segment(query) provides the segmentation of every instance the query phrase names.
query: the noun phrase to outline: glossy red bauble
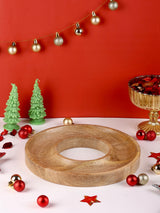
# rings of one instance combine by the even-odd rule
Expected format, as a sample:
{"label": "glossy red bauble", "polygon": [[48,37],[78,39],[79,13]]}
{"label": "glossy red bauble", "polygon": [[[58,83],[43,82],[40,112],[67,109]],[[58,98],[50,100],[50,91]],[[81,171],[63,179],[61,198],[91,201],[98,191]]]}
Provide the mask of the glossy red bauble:
{"label": "glossy red bauble", "polygon": [[156,133],[155,132],[151,130],[152,131],[148,131],[146,135],[147,135],[147,140],[152,141],[156,138]]}
{"label": "glossy red bauble", "polygon": [[24,127],[23,125],[21,129],[27,130],[27,131],[30,135],[32,132],[32,127],[29,125],[25,125]]}
{"label": "glossy red bauble", "polygon": [[28,137],[28,131],[24,129],[20,129],[18,133],[19,137],[23,139],[29,138]]}
{"label": "glossy red bauble", "polygon": [[138,184],[138,177],[134,176],[136,175],[130,174],[132,175],[129,175],[126,179],[127,184],[131,186],[136,186],[134,185]]}
{"label": "glossy red bauble", "polygon": [[24,181],[20,180],[19,180],[15,181],[15,182],[13,186],[16,191],[19,192],[23,191],[25,187],[25,185]]}
{"label": "glossy red bauble", "polygon": [[49,201],[48,197],[44,195],[40,195],[37,199],[37,204],[41,207],[46,207],[48,205]]}
{"label": "glossy red bauble", "polygon": [[138,130],[136,134],[137,139],[140,140],[144,140],[145,138],[145,131],[143,130]]}

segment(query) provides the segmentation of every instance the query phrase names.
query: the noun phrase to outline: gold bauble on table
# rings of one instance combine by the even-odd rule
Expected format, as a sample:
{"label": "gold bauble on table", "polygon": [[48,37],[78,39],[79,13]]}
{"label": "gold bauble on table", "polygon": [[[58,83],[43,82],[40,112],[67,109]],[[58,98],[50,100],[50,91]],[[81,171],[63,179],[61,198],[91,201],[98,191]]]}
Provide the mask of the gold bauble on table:
{"label": "gold bauble on table", "polygon": [[73,123],[73,122],[72,118],[66,118],[63,120],[63,124],[66,125],[72,125]]}
{"label": "gold bauble on table", "polygon": [[151,169],[155,174],[160,175],[160,164],[157,164],[153,165]]}
{"label": "gold bauble on table", "polygon": [[118,7],[118,3],[116,1],[112,0],[110,0],[110,2],[108,4],[109,9],[112,10],[116,10]]}
{"label": "gold bauble on table", "polygon": [[14,41],[11,45],[10,47],[9,45],[8,52],[10,55],[13,55],[17,53],[17,49],[16,44]]}
{"label": "gold bauble on table", "polygon": [[21,180],[22,179],[20,175],[16,174],[15,174],[11,176],[11,180],[13,183],[18,180]]}
{"label": "gold bauble on table", "polygon": [[98,25],[100,22],[100,17],[96,15],[96,14],[93,10],[92,12],[91,23],[94,25]]}
{"label": "gold bauble on table", "polygon": [[34,41],[32,47],[33,52],[39,52],[41,50],[41,46],[38,42],[37,39],[34,39]]}
{"label": "gold bauble on table", "polygon": [[60,36],[58,32],[56,32],[56,36],[54,40],[54,44],[57,46],[61,46],[63,43],[64,42],[62,37]]}
{"label": "gold bauble on table", "polygon": [[83,30],[84,29],[80,28],[80,24],[78,23],[76,23],[76,27],[74,31],[75,31],[75,34],[79,36],[83,33]]}
{"label": "gold bauble on table", "polygon": [[149,178],[147,174],[143,173],[138,176],[138,179],[139,183],[138,181],[139,185],[145,185],[149,180]]}

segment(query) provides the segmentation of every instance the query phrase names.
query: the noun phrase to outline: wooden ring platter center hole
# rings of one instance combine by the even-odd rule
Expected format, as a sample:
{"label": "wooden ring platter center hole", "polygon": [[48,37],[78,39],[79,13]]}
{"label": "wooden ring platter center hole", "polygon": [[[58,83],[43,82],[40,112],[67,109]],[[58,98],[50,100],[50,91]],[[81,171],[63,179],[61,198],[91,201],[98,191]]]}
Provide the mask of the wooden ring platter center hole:
{"label": "wooden ring platter center hole", "polygon": [[[70,159],[77,160],[92,160],[101,158],[108,154],[108,158],[110,158],[109,155],[109,151],[111,151],[112,147],[111,148],[110,144],[105,143],[105,141],[97,139],[93,137],[84,137],[80,136],[82,137],[73,137],[67,138],[62,141],[58,143],[57,142],[57,147],[56,147],[59,154]],[[92,157],[95,156],[97,157]]]}
{"label": "wooden ring platter center hole", "polygon": [[[120,131],[110,128],[101,126],[80,124],[78,125],[60,126],[47,129],[36,134],[29,139],[25,148],[25,159],[27,167],[36,175],[44,179],[58,184],[83,187],[96,186],[111,184],[121,181],[126,178],[129,174],[133,173],[137,170],[139,165],[140,151],[139,145],[137,143],[132,137]],[[82,160],[72,159],[61,155],[62,152],[66,150],[79,147],[84,148],[92,148],[104,153],[104,156],[91,160]]]}

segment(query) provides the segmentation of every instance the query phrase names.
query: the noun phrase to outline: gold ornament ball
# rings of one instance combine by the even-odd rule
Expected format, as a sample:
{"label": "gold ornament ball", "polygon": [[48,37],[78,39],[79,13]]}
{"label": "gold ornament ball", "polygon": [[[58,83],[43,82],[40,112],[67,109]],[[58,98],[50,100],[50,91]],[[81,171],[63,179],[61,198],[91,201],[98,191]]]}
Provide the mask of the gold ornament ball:
{"label": "gold ornament ball", "polygon": [[160,164],[157,164],[153,165],[151,169],[155,174],[160,175]]}
{"label": "gold ornament ball", "polygon": [[75,30],[75,34],[79,36],[83,33],[83,29],[80,28],[76,28]]}
{"label": "gold ornament ball", "polygon": [[100,22],[100,17],[98,16],[92,16],[91,19],[91,23],[94,25],[98,25]]}
{"label": "gold ornament ball", "polygon": [[41,46],[38,42],[37,44],[33,44],[32,47],[33,52],[39,52],[41,50]]}
{"label": "gold ornament ball", "polygon": [[18,180],[21,180],[22,179],[20,175],[16,174],[15,174],[11,176],[11,182],[13,182],[13,183]]}
{"label": "gold ornament ball", "polygon": [[8,49],[8,53],[11,55],[13,55],[17,53],[17,47],[12,45],[12,47],[11,45]]}
{"label": "gold ornament ball", "polygon": [[56,33],[56,36],[54,40],[54,44],[57,46],[61,46],[63,43],[64,42],[62,37],[58,35],[60,34]]}
{"label": "gold ornament ball", "polygon": [[73,124],[73,120],[70,118],[66,118],[63,120],[63,124],[66,125],[72,125]]}
{"label": "gold ornament ball", "polygon": [[108,5],[109,9],[112,10],[116,10],[118,7],[118,3],[116,1],[112,0],[111,0]]}
{"label": "gold ornament ball", "polygon": [[138,181],[139,185],[143,185],[147,184],[147,183],[149,180],[149,178],[147,174],[143,173],[138,176],[138,180],[139,182]]}

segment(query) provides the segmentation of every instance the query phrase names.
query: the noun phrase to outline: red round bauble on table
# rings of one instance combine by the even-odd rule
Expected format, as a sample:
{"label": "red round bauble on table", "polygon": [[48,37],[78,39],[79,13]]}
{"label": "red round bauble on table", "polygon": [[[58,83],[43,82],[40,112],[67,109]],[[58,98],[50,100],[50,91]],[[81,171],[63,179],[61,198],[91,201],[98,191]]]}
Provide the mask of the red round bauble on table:
{"label": "red round bauble on table", "polygon": [[147,134],[147,140],[152,141],[156,138],[156,133],[152,130],[150,131],[148,131]]}
{"label": "red round bauble on table", "polygon": [[32,132],[32,127],[30,125],[26,125],[21,128],[22,129],[27,130],[28,134],[31,134]]}
{"label": "red round bauble on table", "polygon": [[19,180],[15,181],[15,182],[13,186],[16,191],[19,192],[23,191],[25,187],[25,185],[24,181],[20,180]]}
{"label": "red round bauble on table", "polygon": [[48,205],[49,201],[48,197],[44,195],[40,195],[37,199],[37,204],[41,207],[46,207]]}
{"label": "red round bauble on table", "polygon": [[140,140],[144,140],[145,138],[145,131],[143,130],[138,130],[136,134],[137,139]]}
{"label": "red round bauble on table", "polygon": [[126,179],[127,184],[131,186],[134,186],[138,184],[138,177],[134,176],[136,175],[130,174],[132,175],[129,175]]}
{"label": "red round bauble on table", "polygon": [[18,133],[19,137],[23,139],[29,138],[28,137],[28,131],[24,129],[20,129]]}

